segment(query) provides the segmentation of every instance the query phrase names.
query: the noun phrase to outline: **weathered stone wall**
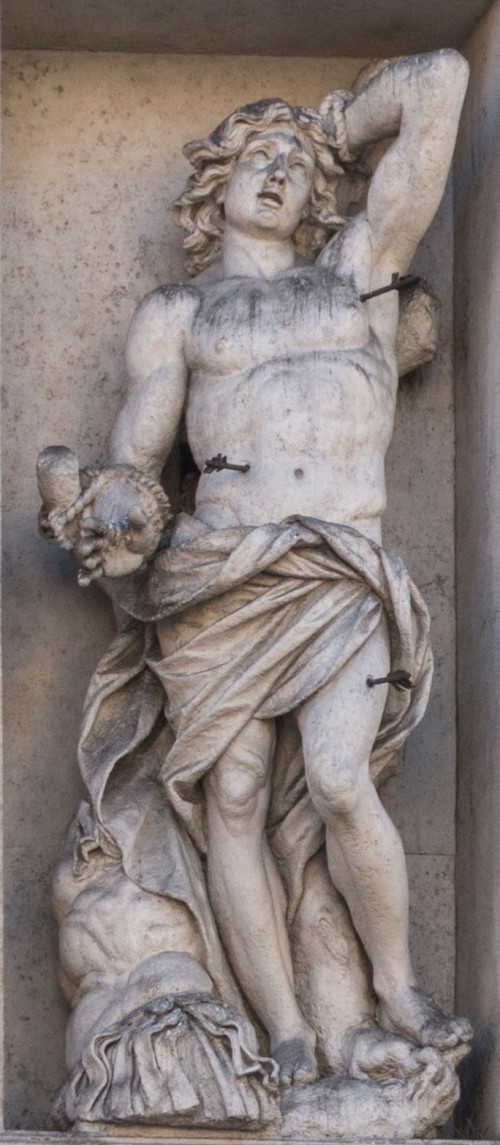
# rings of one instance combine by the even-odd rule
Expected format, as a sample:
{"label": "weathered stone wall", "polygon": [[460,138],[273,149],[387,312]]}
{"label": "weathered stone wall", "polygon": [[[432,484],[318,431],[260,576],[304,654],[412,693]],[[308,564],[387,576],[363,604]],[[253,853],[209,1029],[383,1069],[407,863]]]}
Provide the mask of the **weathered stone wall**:
{"label": "weathered stone wall", "polygon": [[498,828],[500,798],[500,445],[500,231],[499,197],[500,171],[500,4],[497,0],[464,48],[473,68],[456,160],[456,263],[455,280],[457,347],[457,571],[459,744],[458,855],[457,904],[458,1005],[466,1007],[478,1031],[477,1046],[465,1074],[464,1134],[500,1137],[500,836]]}
{"label": "weathered stone wall", "polygon": [[[90,672],[112,633],[108,605],[96,589],[78,590],[71,559],[37,538],[34,466],[39,448],[63,441],[89,462],[102,460],[124,382],[123,348],[127,327],[137,301],[154,286],[182,275],[181,240],[167,210],[189,172],[181,152],[182,142],[205,133],[234,106],[268,94],[315,106],[331,87],[349,85],[363,61],[107,55],[62,53],[8,53],[4,69],[5,293],[4,526],[7,606],[5,614],[6,696],[5,780],[6,848],[6,1125],[13,1127],[43,1127],[51,1094],[62,1079],[65,1010],[56,981],[56,937],[50,914],[50,879],[62,833],[81,796],[74,754],[81,708]],[[437,672],[429,715],[410,743],[403,774],[390,784],[386,801],[403,834],[409,860],[413,904],[412,945],[422,983],[447,1005],[453,998],[454,704],[453,421],[451,347],[452,213],[450,192],[418,255],[417,268],[427,276],[442,301],[440,352],[436,363],[402,386],[396,432],[390,454],[386,543],[404,556],[433,613]]]}

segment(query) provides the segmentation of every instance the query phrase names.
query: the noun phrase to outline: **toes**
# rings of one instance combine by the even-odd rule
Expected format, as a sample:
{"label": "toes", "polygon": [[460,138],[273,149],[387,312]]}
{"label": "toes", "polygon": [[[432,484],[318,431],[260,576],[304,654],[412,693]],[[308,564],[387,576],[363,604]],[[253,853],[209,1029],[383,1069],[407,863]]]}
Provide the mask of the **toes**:
{"label": "toes", "polygon": [[273,1056],[279,1068],[279,1079],[281,1087],[288,1088],[294,1085],[304,1085],[313,1082],[317,1076],[317,1069],[315,1057],[301,1038],[294,1038],[283,1042],[273,1049]]}
{"label": "toes", "polygon": [[280,1069],[280,1086],[283,1088],[289,1088],[292,1086],[301,1086],[309,1084],[315,1081],[317,1076],[317,1070],[307,1063],[302,1062],[294,1065],[288,1065]]}
{"label": "toes", "polygon": [[470,1042],[473,1037],[473,1028],[470,1022],[466,1018],[461,1018],[455,1021],[459,1040],[463,1042]]}
{"label": "toes", "polygon": [[455,1047],[460,1043],[468,1043],[472,1039],[473,1031],[471,1026],[467,1019],[456,1018],[450,1015],[442,1024],[430,1025],[429,1030],[430,1037],[428,1041],[438,1049],[451,1049]]}
{"label": "toes", "polygon": [[452,1049],[463,1043],[468,1044],[471,1040],[473,1035],[473,1031],[469,1022],[465,1019],[450,1019],[449,1025],[436,1029],[430,1029],[429,1043],[439,1049],[443,1050]]}
{"label": "toes", "polygon": [[452,1029],[430,1027],[428,1030],[424,1030],[423,1039],[426,1045],[432,1046],[438,1049],[449,1049],[456,1046],[459,1039],[457,1033]]}
{"label": "toes", "polygon": [[379,1007],[379,1021],[382,1028],[396,1030],[424,1047],[428,1046],[440,1051],[452,1051],[462,1042],[468,1043],[472,1036],[472,1030],[469,1022],[444,1011],[435,1003],[431,997],[418,988],[412,986],[409,991],[400,993],[392,1002],[390,1006],[382,1003]]}
{"label": "toes", "polygon": [[306,1085],[312,1083],[316,1077],[316,1070],[312,1069],[309,1065],[304,1064],[295,1068],[293,1075],[293,1085]]}
{"label": "toes", "polygon": [[428,1024],[423,1033],[423,1042],[440,1050],[450,1050],[462,1043],[468,1044],[472,1040],[473,1030],[467,1019],[457,1019],[453,1017],[444,1015],[445,1020],[441,1024],[434,1022]]}

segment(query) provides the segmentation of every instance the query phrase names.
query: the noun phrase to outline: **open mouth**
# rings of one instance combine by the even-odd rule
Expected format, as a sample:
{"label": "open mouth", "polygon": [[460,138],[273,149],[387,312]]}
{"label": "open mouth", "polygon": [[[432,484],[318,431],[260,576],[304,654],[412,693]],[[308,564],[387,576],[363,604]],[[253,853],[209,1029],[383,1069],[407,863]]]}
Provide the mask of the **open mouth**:
{"label": "open mouth", "polygon": [[258,198],[265,204],[269,203],[275,205],[281,206],[283,202],[281,195],[277,192],[272,190],[264,190],[258,194]]}

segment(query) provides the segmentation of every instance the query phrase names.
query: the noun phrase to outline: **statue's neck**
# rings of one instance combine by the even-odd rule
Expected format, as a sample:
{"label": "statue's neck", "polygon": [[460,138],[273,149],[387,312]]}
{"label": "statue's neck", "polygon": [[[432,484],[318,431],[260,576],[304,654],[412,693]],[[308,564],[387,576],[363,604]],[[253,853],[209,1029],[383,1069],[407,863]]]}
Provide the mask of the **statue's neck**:
{"label": "statue's neck", "polygon": [[223,278],[246,277],[272,279],[284,273],[295,265],[295,250],[291,239],[275,239],[271,237],[258,237],[240,232],[226,224],[222,246]]}

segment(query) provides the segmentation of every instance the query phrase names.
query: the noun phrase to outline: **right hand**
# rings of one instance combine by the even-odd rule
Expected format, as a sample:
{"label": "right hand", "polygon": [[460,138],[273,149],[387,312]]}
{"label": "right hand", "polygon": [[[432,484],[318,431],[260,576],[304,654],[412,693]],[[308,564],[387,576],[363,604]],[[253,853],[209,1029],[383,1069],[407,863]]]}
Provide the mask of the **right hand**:
{"label": "right hand", "polygon": [[82,516],[80,523],[80,538],[74,550],[81,567],[78,579],[82,587],[103,576],[114,577],[127,575],[137,570],[156,549],[158,542],[158,535],[151,523],[138,494],[132,492],[119,478],[99,494],[92,506],[92,510]]}

